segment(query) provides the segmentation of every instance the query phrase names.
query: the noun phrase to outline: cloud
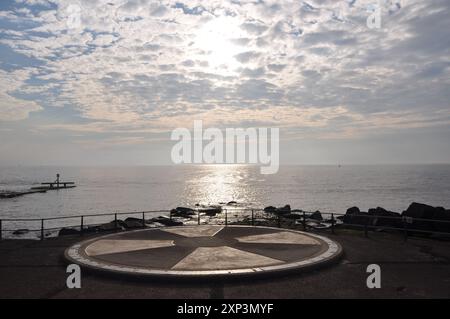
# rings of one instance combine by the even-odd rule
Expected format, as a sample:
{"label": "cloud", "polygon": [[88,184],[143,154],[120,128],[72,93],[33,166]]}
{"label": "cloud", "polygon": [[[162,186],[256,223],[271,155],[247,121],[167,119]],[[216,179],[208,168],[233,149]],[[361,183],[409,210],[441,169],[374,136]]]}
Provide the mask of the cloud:
{"label": "cloud", "polygon": [[[0,12],[0,66],[2,120],[26,119],[32,111],[45,117],[55,108],[67,109],[63,126],[71,130],[123,130],[142,132],[144,127],[152,131],[168,130],[188,119],[206,116],[211,123],[220,123],[225,112],[265,110],[275,116],[288,109],[290,114],[323,109],[317,117],[327,118],[328,131],[336,130],[336,134],[375,134],[391,116],[398,128],[407,127],[400,120],[403,116],[419,126],[440,126],[449,113],[449,69],[450,43],[448,39],[450,5],[445,0],[411,1],[399,7],[397,1],[389,1],[383,10],[382,29],[372,30],[365,25],[370,0],[340,2],[320,0],[302,1],[196,1],[184,2],[167,0],[155,1],[137,0],[61,1],[13,1],[8,9]],[[275,122],[281,127],[295,128],[286,115]],[[309,126],[312,120],[295,116],[296,127]],[[324,114],[337,109],[343,112],[332,121]],[[67,10],[70,5],[77,5],[80,12]],[[45,127],[53,126],[51,116],[46,119]],[[67,22],[72,20],[81,22],[74,26]]]}
{"label": "cloud", "polygon": [[42,107],[33,101],[19,98],[14,96],[13,93],[20,89],[22,83],[29,75],[29,70],[21,70],[10,72],[6,72],[0,69],[0,121],[14,121],[26,119],[31,112],[36,112],[42,110]]}
{"label": "cloud", "polygon": [[261,56],[261,53],[250,51],[241,53],[235,55],[236,60],[237,60],[242,63],[246,63],[254,60]]}

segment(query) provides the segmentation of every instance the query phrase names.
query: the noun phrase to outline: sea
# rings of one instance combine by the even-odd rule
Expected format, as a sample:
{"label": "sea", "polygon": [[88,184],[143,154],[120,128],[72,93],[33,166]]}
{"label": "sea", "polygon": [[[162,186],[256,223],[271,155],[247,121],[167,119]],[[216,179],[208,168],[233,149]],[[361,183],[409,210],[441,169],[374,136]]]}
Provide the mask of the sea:
{"label": "sea", "polygon": [[[379,206],[392,211],[401,212],[407,208],[412,201],[450,208],[450,165],[368,165],[302,166],[288,165],[280,166],[278,173],[271,175],[261,175],[259,167],[250,165],[177,165],[171,166],[101,167],[0,167],[0,191],[21,191],[38,185],[42,182],[53,182],[59,172],[62,181],[76,182],[76,188],[28,195],[9,199],[0,199],[0,219],[14,219],[45,218],[126,212],[169,210],[178,206],[215,205],[234,201],[241,207],[262,208],[269,206],[282,206],[289,204],[291,208],[332,213],[345,213],[348,207],[357,206],[362,210]],[[37,228],[36,221],[30,222],[23,221],[9,222],[4,221],[2,229]],[[68,223],[79,224],[79,220],[74,218],[73,222],[57,220],[46,222],[48,227],[69,226]],[[147,215],[149,218],[160,213],[156,212]]]}

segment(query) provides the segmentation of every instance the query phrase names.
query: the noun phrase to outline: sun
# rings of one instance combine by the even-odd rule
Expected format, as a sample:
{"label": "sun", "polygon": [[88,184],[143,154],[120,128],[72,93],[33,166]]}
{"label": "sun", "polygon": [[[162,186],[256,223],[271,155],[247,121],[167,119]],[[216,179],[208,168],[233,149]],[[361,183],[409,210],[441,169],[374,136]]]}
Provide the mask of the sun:
{"label": "sun", "polygon": [[194,47],[204,53],[198,58],[205,59],[208,63],[209,67],[218,73],[230,73],[240,65],[238,63],[234,56],[243,51],[242,47],[232,41],[242,36],[242,32],[235,18],[227,16],[223,16],[212,19],[205,23],[198,31],[194,40]]}

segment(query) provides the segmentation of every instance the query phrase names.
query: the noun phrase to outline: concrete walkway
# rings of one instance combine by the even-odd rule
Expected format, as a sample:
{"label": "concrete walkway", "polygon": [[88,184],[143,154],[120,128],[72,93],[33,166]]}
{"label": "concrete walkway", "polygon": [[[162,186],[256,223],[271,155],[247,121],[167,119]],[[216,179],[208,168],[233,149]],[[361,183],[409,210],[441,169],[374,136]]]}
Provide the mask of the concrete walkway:
{"label": "concrete walkway", "polygon": [[[63,255],[66,248],[81,240],[79,236],[46,240],[42,242],[27,240],[6,240],[0,242],[0,298],[7,298],[319,298],[429,298],[433,297],[450,298],[450,243],[427,239],[411,238],[405,243],[401,236],[381,233],[371,233],[369,238],[365,238],[361,232],[345,230],[339,230],[336,235],[322,234],[342,244],[345,253],[339,264],[322,269],[296,275],[288,275],[263,279],[192,282],[168,281],[144,281],[121,279],[82,272],[82,289],[67,289],[65,283],[67,277]],[[381,266],[382,289],[368,289],[366,285],[366,266],[374,262]]]}

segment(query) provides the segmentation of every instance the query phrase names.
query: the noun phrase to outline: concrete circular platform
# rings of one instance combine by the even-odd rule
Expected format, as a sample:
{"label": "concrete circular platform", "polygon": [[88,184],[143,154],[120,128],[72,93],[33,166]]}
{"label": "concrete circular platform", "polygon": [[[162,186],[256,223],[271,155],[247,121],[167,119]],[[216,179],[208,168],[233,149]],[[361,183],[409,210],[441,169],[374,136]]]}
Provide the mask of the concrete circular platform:
{"label": "concrete circular platform", "polygon": [[138,276],[181,277],[214,277],[262,274],[293,270],[299,271],[316,267],[335,261],[343,251],[339,244],[325,237],[298,231],[267,227],[237,226],[205,226],[186,226],[139,230],[101,236],[75,244],[65,251],[65,256],[68,261],[90,269],[117,274]]}

